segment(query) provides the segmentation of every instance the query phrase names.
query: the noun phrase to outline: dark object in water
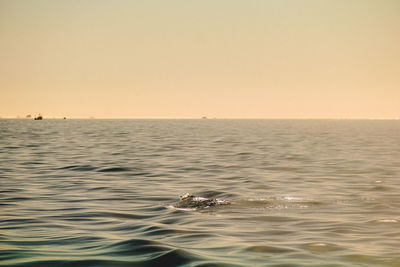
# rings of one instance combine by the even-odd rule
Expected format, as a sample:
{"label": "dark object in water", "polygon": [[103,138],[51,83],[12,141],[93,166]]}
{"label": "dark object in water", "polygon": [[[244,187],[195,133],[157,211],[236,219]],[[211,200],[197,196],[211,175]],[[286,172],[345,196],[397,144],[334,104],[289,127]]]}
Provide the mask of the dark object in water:
{"label": "dark object in water", "polygon": [[228,201],[215,198],[210,198],[198,197],[191,195],[188,193],[184,194],[186,195],[180,196],[180,201],[174,205],[175,208],[188,209],[194,209],[207,208],[220,205],[227,205],[231,204]]}
{"label": "dark object in water", "polygon": [[42,120],[43,119],[42,115],[39,114],[38,116],[33,119],[35,120]]}

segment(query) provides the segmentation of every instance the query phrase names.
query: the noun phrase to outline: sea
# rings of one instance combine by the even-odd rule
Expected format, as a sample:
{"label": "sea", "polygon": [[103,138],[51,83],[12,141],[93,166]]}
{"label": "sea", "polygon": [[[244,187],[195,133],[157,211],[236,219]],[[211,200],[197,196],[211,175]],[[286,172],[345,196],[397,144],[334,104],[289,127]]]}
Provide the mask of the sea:
{"label": "sea", "polygon": [[[400,266],[400,120],[284,120],[166,119],[152,120],[46,119],[41,121],[30,119],[0,119],[0,266],[288,266]],[[202,199],[222,201],[224,205],[204,206],[187,208],[179,206],[181,196],[187,193]]]}

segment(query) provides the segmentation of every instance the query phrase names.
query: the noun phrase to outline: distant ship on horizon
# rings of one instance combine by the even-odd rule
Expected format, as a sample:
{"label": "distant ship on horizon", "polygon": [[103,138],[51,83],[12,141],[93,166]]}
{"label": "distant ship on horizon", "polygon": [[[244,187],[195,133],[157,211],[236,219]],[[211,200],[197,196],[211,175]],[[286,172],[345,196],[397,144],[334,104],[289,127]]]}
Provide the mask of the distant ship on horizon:
{"label": "distant ship on horizon", "polygon": [[40,114],[33,119],[35,120],[43,120],[43,116]]}

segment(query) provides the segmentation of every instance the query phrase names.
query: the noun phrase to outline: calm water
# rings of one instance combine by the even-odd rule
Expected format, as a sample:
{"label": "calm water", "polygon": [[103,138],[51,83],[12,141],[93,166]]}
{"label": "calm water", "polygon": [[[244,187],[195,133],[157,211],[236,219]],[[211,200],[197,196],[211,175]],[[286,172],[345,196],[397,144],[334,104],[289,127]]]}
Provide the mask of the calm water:
{"label": "calm water", "polygon": [[[400,266],[400,121],[336,120],[42,120],[3,120],[0,125],[0,265],[19,266],[282,266]],[[228,200],[232,204],[196,210],[182,210],[173,208],[173,204],[186,192],[202,197]]]}

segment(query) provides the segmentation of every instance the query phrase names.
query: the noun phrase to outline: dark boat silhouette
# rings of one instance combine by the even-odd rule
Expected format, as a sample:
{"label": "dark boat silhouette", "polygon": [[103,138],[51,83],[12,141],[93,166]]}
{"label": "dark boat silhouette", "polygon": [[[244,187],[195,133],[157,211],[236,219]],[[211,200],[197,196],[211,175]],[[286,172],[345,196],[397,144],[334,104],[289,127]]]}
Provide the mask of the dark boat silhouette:
{"label": "dark boat silhouette", "polygon": [[35,120],[43,120],[43,116],[39,114],[38,116],[33,119]]}

